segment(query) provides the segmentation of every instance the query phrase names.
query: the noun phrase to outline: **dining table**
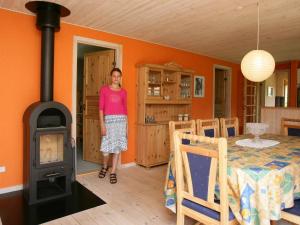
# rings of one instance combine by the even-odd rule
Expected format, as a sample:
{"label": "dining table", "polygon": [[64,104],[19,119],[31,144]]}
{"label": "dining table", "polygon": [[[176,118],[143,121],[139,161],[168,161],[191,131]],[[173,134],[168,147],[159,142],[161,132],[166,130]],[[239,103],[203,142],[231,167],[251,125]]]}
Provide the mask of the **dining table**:
{"label": "dining table", "polygon": [[[250,134],[227,138],[227,173],[229,206],[239,223],[243,225],[269,225],[271,221],[276,221],[281,219],[281,210],[285,208],[291,208],[294,204],[294,199],[300,199],[300,137],[286,136],[271,134],[266,134],[261,136],[261,140],[271,140],[279,143],[270,147],[257,148],[237,145],[238,141],[254,138]],[[165,206],[176,213],[176,177],[174,152],[171,150],[164,191],[165,197]],[[215,196],[218,196],[218,188],[216,184]]]}

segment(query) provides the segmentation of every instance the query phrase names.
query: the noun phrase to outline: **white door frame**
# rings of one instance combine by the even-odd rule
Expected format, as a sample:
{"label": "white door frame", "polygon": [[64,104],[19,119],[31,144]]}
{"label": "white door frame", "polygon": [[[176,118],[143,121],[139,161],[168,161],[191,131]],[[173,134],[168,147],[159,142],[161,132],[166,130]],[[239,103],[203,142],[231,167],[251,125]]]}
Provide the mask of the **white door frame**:
{"label": "white door frame", "polygon": [[[119,44],[89,38],[77,36],[74,36],[73,41],[73,62],[72,83],[72,109],[71,113],[73,119],[71,129],[71,135],[74,140],[76,140],[76,131],[77,123],[76,118],[77,92],[77,58],[78,44],[84,44],[106,48],[113,49],[115,50],[115,57],[116,67],[120,68],[122,71],[122,56],[123,46]],[[77,171],[77,160],[75,160],[75,175]],[[119,165],[117,166],[120,166],[121,159],[121,155],[120,154]],[[77,153],[75,150],[75,159],[77,159]]]}
{"label": "white door frame", "polygon": [[216,77],[215,72],[216,69],[220,69],[228,71],[228,83],[227,81],[228,87],[228,95],[225,97],[228,99],[226,99],[229,104],[225,105],[227,106],[226,110],[228,114],[228,117],[231,117],[231,104],[232,98],[231,100],[232,84],[232,68],[226,66],[215,64],[213,66],[213,83],[212,106],[213,107],[212,114],[212,118],[214,118],[215,112],[215,75]]}

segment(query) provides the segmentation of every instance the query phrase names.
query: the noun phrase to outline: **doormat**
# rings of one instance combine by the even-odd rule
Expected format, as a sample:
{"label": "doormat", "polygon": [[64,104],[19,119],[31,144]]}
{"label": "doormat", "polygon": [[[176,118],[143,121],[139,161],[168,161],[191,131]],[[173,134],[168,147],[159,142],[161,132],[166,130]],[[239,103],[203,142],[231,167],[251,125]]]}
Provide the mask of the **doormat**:
{"label": "doormat", "polygon": [[72,214],[95,207],[99,206],[106,203],[101,199],[75,180],[72,184],[72,195],[71,195],[54,200],[32,205],[28,205],[26,201],[23,197],[23,191],[17,191],[1,195],[0,196],[0,216],[3,225],[35,225],[43,223],[63,217]]}

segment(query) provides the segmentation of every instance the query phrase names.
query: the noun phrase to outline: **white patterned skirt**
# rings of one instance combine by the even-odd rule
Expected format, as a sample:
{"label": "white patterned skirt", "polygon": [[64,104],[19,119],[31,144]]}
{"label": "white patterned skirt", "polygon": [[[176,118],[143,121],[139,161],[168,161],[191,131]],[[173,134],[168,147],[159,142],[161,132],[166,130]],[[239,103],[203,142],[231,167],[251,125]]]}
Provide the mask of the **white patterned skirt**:
{"label": "white patterned skirt", "polygon": [[106,135],[102,137],[101,147],[100,150],[104,153],[119,153],[123,151],[127,150],[127,116],[125,115],[105,115],[104,120],[105,125],[106,129]]}

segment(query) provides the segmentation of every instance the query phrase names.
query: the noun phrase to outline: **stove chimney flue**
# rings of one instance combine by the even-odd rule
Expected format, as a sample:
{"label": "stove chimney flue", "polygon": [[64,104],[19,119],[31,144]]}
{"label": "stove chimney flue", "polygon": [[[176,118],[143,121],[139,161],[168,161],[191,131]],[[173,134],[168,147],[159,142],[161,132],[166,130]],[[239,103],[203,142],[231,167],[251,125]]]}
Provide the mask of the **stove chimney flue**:
{"label": "stove chimney flue", "polygon": [[65,7],[55,3],[40,1],[32,1],[25,4],[25,7],[32,12],[37,14],[36,24],[37,28],[41,30],[42,34],[41,45],[41,81],[40,98],[41,102],[53,101],[53,82],[54,60],[54,32],[59,31],[60,27],[60,17],[64,17],[69,15],[70,11]]}

